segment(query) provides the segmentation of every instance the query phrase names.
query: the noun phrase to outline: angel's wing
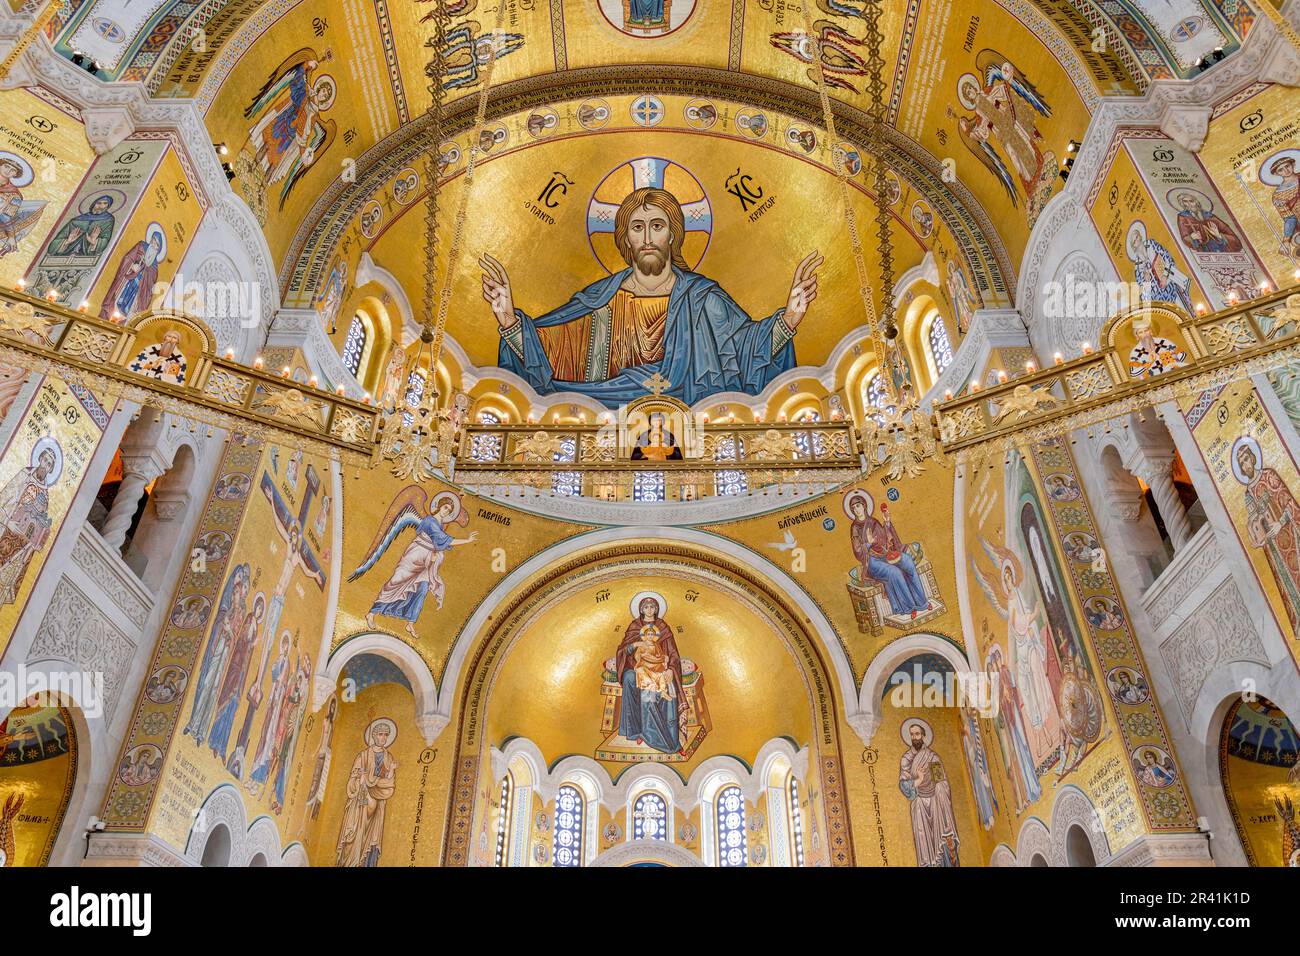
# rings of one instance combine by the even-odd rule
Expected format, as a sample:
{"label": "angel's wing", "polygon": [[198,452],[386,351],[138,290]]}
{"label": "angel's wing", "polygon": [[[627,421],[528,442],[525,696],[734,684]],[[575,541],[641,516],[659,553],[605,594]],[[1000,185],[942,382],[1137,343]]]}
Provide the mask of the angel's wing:
{"label": "angel's wing", "polygon": [[294,159],[281,192],[278,208],[282,210],[286,201],[296,184],[309,169],[318,162],[335,137],[337,126],[333,119],[320,122],[313,121],[312,136],[309,147],[311,158],[306,160],[306,151]]}
{"label": "angel's wing", "polygon": [[997,152],[986,139],[978,139],[970,134],[959,119],[958,126],[959,135],[965,145],[987,170],[999,180],[1011,201],[1013,207],[1018,207],[1018,198],[1014,181],[1004,162]]}
{"label": "angel's wing", "polygon": [[981,572],[978,562],[971,555],[970,562],[973,573],[979,586],[989,602],[1003,619],[1007,619],[1009,615],[1007,610],[1002,604],[997,595],[995,590]]}
{"label": "angel's wing", "polygon": [[415,527],[427,513],[428,494],[419,485],[409,485],[394,497],[385,516],[381,521],[363,563],[349,576],[348,581],[352,582],[369,570],[382,556],[400,533],[409,527]]}
{"label": "angel's wing", "polygon": [[285,59],[270,75],[244,112],[245,118],[250,118],[264,108],[279,92],[285,80],[292,71],[316,58],[311,49],[301,48]]}
{"label": "angel's wing", "polygon": [[1016,65],[997,51],[985,48],[977,57],[976,62],[978,71],[985,81],[986,86],[996,80],[1005,80],[1022,99],[1044,118],[1051,116],[1051,108],[1036,87]]}

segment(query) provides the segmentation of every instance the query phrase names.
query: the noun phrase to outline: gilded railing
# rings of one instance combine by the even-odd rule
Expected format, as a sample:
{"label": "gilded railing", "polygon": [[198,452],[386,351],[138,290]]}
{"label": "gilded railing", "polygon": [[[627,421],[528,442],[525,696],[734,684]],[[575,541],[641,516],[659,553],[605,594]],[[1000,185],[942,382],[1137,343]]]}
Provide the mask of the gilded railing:
{"label": "gilded railing", "polygon": [[180,312],[151,312],[123,324],[106,321],[20,291],[0,289],[0,362],[79,383],[105,396],[120,398],[171,413],[185,419],[316,453],[352,464],[369,464],[373,457],[378,411],[375,407],[260,368],[252,368],[216,354],[214,337],[201,321]]}
{"label": "gilded railing", "polygon": [[692,441],[682,443],[674,457],[662,459],[664,452],[652,449],[648,458],[636,457],[638,436],[617,425],[469,425],[463,429],[454,480],[468,488],[492,492],[521,487],[604,500],[691,500],[709,496],[753,493],[769,486],[796,489],[830,488],[859,476],[862,465],[854,427],[847,421],[775,424],[697,423]]}
{"label": "gilded railing", "polygon": [[988,444],[989,451],[1046,438],[1115,419],[1122,415],[1286,366],[1300,369],[1300,295],[1294,287],[1255,298],[1214,313],[1192,316],[1165,304],[1140,306],[1117,315],[1104,326],[1100,347],[1075,358],[1012,378],[1003,372],[1002,380],[985,386],[973,382],[962,395],[936,404],[937,429],[943,451],[953,453]]}

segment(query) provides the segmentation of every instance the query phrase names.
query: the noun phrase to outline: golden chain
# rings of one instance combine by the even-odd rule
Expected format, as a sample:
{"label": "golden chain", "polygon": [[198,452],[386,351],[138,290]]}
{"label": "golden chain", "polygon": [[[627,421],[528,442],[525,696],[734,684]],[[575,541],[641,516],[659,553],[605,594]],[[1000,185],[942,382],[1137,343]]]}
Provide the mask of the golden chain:
{"label": "golden chain", "polygon": [[[461,196],[453,226],[446,270],[438,299],[437,315],[432,321],[430,377],[436,376],[442,348],[457,264],[468,212],[468,205],[483,134],[486,126],[486,113],[495,65],[497,61],[506,3],[498,2],[494,27],[490,37],[490,52],[483,74]],[[434,282],[437,269],[436,243],[429,241],[426,250],[425,277],[425,301],[426,331],[430,331]],[[437,108],[433,125],[435,138],[431,162],[436,168],[442,139],[442,81],[443,69],[439,69],[434,84],[437,88],[434,102]],[[445,26],[450,17],[446,14],[444,0],[435,0],[438,6],[440,40],[445,43]],[[445,48],[440,44],[435,60],[439,67],[444,67]],[[436,223],[426,222],[426,239],[430,240],[436,231]],[[431,204],[432,216],[436,220],[437,208],[436,197]],[[431,198],[436,192],[436,178],[430,188]],[[476,58],[477,52],[471,46],[470,55]]]}
{"label": "golden chain", "polygon": [[897,403],[897,393],[889,365],[896,364],[897,350],[889,343],[888,332],[894,325],[892,250],[889,212],[884,200],[886,180],[882,146],[881,115],[883,111],[880,49],[881,37],[878,21],[880,11],[873,0],[865,3],[869,64],[874,72],[868,87],[873,99],[868,130],[873,142],[878,233],[881,244],[881,262],[885,291],[882,302],[883,315],[877,316],[872,285],[864,254],[850,188],[847,155],[837,155],[838,134],[823,66],[821,38],[814,32],[809,2],[802,4],[805,31],[812,48],[812,68],[820,99],[824,125],[831,144],[832,163],[839,183],[843,208],[858,280],[859,288],[882,380],[891,403]]}

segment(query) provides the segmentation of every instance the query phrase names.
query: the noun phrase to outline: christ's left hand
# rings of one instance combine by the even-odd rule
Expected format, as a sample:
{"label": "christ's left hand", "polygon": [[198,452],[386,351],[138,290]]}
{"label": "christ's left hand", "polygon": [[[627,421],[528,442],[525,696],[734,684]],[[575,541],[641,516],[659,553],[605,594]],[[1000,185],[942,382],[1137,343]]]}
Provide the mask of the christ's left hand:
{"label": "christ's left hand", "polygon": [[815,251],[807,256],[796,268],[783,320],[791,331],[795,331],[806,314],[808,309],[817,296],[817,276],[816,271],[825,260]]}

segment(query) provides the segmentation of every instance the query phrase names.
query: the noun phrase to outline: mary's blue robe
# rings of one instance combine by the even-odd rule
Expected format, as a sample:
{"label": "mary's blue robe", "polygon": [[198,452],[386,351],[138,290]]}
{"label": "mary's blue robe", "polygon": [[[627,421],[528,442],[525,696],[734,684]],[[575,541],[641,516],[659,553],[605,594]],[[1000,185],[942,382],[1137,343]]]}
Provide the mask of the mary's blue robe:
{"label": "mary's blue robe", "polygon": [[555,379],[537,330],[562,325],[606,307],[631,273],[630,268],[596,282],[575,294],[565,305],[535,319],[516,309],[521,357],[504,334],[499,349],[499,365],[527,380],[539,394],[569,391],[585,394],[613,409],[649,392],[646,382],[657,374],[672,383],[663,393],[690,405],[718,392],[737,391],[756,396],[779,374],[796,366],[791,334],[783,323],[784,307],[763,320],[753,321],[715,281],[704,276],[672,267],[677,279],[669,297],[664,338],[664,355],[661,360],[626,368],[614,377],[576,382]]}

